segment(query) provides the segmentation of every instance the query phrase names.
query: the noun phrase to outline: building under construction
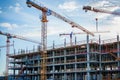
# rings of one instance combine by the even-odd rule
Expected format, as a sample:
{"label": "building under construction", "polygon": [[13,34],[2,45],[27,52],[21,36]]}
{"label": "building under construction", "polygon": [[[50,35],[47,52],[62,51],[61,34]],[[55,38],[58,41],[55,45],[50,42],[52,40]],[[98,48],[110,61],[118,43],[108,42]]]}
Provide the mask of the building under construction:
{"label": "building under construction", "polygon": [[[47,50],[47,63],[46,71],[47,69],[46,77],[47,75],[47,80],[120,80],[120,45],[119,36],[115,37],[117,38],[106,40],[97,40],[89,39],[89,36],[87,36],[87,40],[78,42],[75,45],[75,43],[71,46],[55,47],[57,46],[52,47],[52,48]],[[37,50],[30,51],[26,51],[22,50],[18,55],[17,53],[14,55],[9,55],[9,64],[8,68],[9,74],[9,79],[12,80],[41,80],[41,62],[42,58],[41,55],[41,51],[39,47]]]}
{"label": "building under construction", "polygon": [[[41,21],[42,22],[41,27],[41,47],[40,47],[36,50],[35,48],[31,51],[26,50],[22,50],[18,52],[14,52],[14,54],[10,54],[9,51],[10,42],[9,39],[12,38],[16,38],[28,41],[34,42],[34,41],[32,41],[28,39],[7,33],[2,33],[0,30],[0,34],[7,36],[7,40],[6,61],[6,75],[5,80],[120,80],[120,43],[119,36],[113,39],[105,40],[101,40],[100,38],[97,40],[89,39],[89,35],[95,36],[94,35],[94,34],[86,29],[75,22],[63,16],[48,8],[41,5],[36,4],[34,1],[28,0],[26,1],[28,7],[34,7],[40,11],[42,12],[42,16]],[[47,15],[51,15],[69,24],[73,27],[77,28],[81,30],[86,34],[87,34],[87,37],[85,41],[76,42],[71,44],[72,45],[63,44],[65,45],[60,47],[53,45],[52,49],[47,48],[47,24],[48,20],[47,19]],[[84,6],[85,11],[90,10],[97,12],[107,13],[114,14],[112,13],[103,11],[93,8],[89,7],[91,6],[86,6],[85,8]],[[39,43],[37,42],[35,42],[35,43]]]}

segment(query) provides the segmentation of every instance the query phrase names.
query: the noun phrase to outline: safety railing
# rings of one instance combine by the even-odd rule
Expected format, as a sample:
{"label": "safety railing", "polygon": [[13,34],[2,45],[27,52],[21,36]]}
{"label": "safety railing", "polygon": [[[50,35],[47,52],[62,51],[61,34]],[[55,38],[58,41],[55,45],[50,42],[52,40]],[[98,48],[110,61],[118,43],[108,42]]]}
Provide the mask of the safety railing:
{"label": "safety railing", "polygon": [[76,50],[76,54],[83,54],[87,53],[87,49],[83,49],[85,50]]}
{"label": "safety railing", "polygon": [[79,58],[81,59],[77,59],[77,62],[86,61],[86,58]]}

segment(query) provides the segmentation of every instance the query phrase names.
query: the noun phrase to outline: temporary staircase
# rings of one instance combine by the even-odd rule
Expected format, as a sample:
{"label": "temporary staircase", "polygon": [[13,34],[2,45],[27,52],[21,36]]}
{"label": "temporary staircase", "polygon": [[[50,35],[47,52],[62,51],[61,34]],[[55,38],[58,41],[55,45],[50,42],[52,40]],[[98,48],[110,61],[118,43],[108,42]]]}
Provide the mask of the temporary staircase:
{"label": "temporary staircase", "polygon": [[116,61],[119,60],[120,60],[120,58],[116,56],[113,52],[109,52],[110,55],[114,57]]}

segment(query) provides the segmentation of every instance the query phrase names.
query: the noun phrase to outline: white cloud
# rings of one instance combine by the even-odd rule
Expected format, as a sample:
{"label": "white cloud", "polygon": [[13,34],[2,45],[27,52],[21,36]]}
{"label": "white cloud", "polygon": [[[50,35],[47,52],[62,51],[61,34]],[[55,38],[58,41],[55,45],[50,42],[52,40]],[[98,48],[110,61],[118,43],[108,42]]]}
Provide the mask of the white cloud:
{"label": "white cloud", "polygon": [[21,5],[18,3],[15,4],[16,8],[15,6],[15,11],[18,12],[22,9]]}
{"label": "white cloud", "polygon": [[9,9],[13,9],[14,7],[13,6],[9,6]]}
{"label": "white cloud", "polygon": [[13,24],[6,22],[2,23],[0,23],[0,26],[3,27],[7,28],[8,29],[12,29],[18,27],[18,25],[17,24]]}
{"label": "white cloud", "polygon": [[14,4],[19,7],[20,7],[20,4],[18,3]]}
{"label": "white cloud", "polygon": [[115,24],[120,25],[120,18],[118,17],[114,17],[111,22],[112,24],[117,25]]}
{"label": "white cloud", "polygon": [[61,9],[68,11],[68,12],[73,11],[79,8],[79,5],[74,1],[69,1],[71,2],[66,2],[62,4],[61,3],[58,7]]}
{"label": "white cloud", "polygon": [[90,6],[97,7],[102,7],[110,3],[108,2],[110,1],[106,1],[102,0],[104,1],[96,1],[91,4],[90,5]]}
{"label": "white cloud", "polygon": [[113,32],[118,32],[116,33],[120,32],[120,29],[117,28],[120,28],[119,24],[120,25],[119,21],[120,23],[120,18],[118,17],[113,17],[113,19],[107,21],[107,24],[110,24],[106,26],[109,28],[111,28],[109,29]]}
{"label": "white cloud", "polygon": [[22,8],[20,4],[18,3],[16,3],[15,6],[8,6],[10,7],[8,8],[13,10],[17,13],[19,13]]}

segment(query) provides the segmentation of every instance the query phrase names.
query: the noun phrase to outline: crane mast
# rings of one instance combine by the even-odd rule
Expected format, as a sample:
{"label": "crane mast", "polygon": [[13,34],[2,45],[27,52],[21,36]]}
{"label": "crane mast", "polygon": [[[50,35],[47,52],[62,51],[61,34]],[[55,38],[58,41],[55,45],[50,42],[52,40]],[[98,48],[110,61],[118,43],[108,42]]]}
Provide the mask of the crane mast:
{"label": "crane mast", "polygon": [[47,24],[48,20],[47,19],[47,14],[46,16],[47,12],[47,8],[45,7],[41,7],[33,2],[30,1],[30,0],[26,0],[28,1],[26,2],[28,5],[28,7],[34,6],[36,8],[42,11],[42,18],[41,23],[42,21],[41,32],[41,51],[42,49],[41,55],[42,59],[41,60],[41,68],[40,72],[41,76],[41,80],[47,80],[47,76],[46,75],[47,71],[46,67],[47,63],[46,65],[47,61],[46,63],[47,59]]}
{"label": "crane mast", "polygon": [[116,12],[109,11],[107,10],[99,9],[89,6],[83,6],[83,10],[85,10],[85,12],[90,11],[103,13],[111,14],[120,16],[120,13]]}
{"label": "crane mast", "polygon": [[47,60],[47,25],[48,19],[47,21],[46,11],[43,11],[42,14],[42,18],[41,23],[42,21],[41,35],[41,46],[42,50],[41,57],[42,57],[41,62],[41,72],[40,70],[41,76],[41,80],[47,80],[46,74],[47,72],[46,66]]}

